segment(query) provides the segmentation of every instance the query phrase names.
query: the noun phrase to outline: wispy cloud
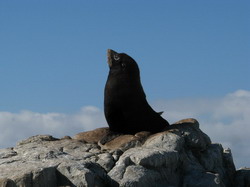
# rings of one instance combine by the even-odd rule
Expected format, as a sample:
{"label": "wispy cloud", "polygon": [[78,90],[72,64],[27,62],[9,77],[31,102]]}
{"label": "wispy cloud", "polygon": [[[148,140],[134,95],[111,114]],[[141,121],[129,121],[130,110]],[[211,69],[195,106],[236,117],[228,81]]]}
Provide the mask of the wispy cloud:
{"label": "wispy cloud", "polygon": [[[200,128],[207,134],[208,134],[213,142],[223,143],[224,148],[230,147],[232,150],[235,162],[237,167],[244,166],[249,166],[250,160],[250,151],[249,147],[250,137],[250,91],[240,90],[220,98],[212,98],[178,99],[169,101],[167,100],[156,102],[152,104],[154,109],[158,111],[165,111],[163,115],[171,124],[179,120],[190,117],[195,118],[200,122]],[[14,146],[17,141],[27,138],[30,136],[38,134],[50,134],[56,137],[62,137],[69,134],[71,136],[77,133],[93,129],[100,127],[107,126],[102,110],[93,106],[85,106],[78,112],[74,114],[52,113],[38,113],[30,111],[22,111],[18,113],[0,112],[0,148],[11,146]]]}

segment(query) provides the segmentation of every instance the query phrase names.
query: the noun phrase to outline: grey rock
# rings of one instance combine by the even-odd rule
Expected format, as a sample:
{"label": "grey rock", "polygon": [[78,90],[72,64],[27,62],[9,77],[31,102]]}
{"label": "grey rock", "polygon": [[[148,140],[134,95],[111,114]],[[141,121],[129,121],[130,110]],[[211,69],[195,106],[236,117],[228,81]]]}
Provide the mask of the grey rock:
{"label": "grey rock", "polygon": [[[199,123],[194,119],[185,119],[174,124],[164,131],[156,134],[150,134],[146,132],[138,133],[135,135],[123,135],[113,140],[102,147],[98,145],[99,134],[103,135],[107,129],[99,129],[85,133],[81,133],[74,139],[68,137],[60,139],[47,135],[40,135],[31,137],[18,143],[16,147],[3,149],[0,149],[0,187],[42,187],[71,186],[69,187],[94,186],[100,187],[107,186],[114,187],[119,186],[130,187],[165,186],[169,187],[190,186],[201,187],[206,186],[217,187],[241,187],[250,185],[250,169],[244,168],[236,171],[234,166],[232,154],[230,149],[224,150],[221,145],[212,143],[209,137],[199,129]],[[90,136],[94,133],[95,137]]]}
{"label": "grey rock", "polygon": [[[178,164],[179,158],[178,153],[175,151],[171,152],[162,150],[158,148],[154,149],[144,148],[132,148],[127,151],[122,155],[114,168],[108,173],[110,177],[116,181],[122,186],[152,186],[152,184],[160,184],[178,186],[179,184],[179,178],[178,174],[179,174],[178,168],[179,162]],[[138,174],[134,174],[138,172]]]}
{"label": "grey rock", "polygon": [[86,162],[87,163],[77,163],[73,165],[69,163],[64,163],[60,164],[57,168],[59,177],[58,184],[59,185],[63,185],[68,184],[66,185],[81,187],[88,186],[92,186],[101,187],[106,186],[112,184],[111,180],[107,175],[104,169],[102,168],[97,164],[89,162],[90,163]]}
{"label": "grey rock", "polygon": [[18,155],[16,154],[18,153],[11,148],[6,148],[8,149],[1,149],[0,152],[0,159],[6,158],[10,157]]}
{"label": "grey rock", "polygon": [[175,129],[179,131],[181,133],[181,137],[183,137],[187,146],[191,149],[203,150],[207,149],[205,148],[211,144],[211,141],[209,137],[199,129],[199,123],[197,120],[190,118],[191,119],[187,119],[181,120],[175,123],[171,126],[170,127],[171,129]]}
{"label": "grey rock", "polygon": [[108,172],[112,169],[115,163],[115,161],[113,157],[110,153],[102,153],[104,154],[100,154],[98,155],[98,159],[97,163],[101,166]]}
{"label": "grey rock", "polygon": [[184,148],[183,147],[185,143],[185,141],[180,132],[171,130],[172,131],[167,131],[155,134],[148,138],[142,147],[149,148],[149,149],[154,148],[159,148],[165,150],[173,151],[174,150],[179,151]]}
{"label": "grey rock", "polygon": [[[107,175],[105,170],[99,165],[94,163],[99,160],[99,156],[105,160],[102,162],[103,166],[112,167],[110,160],[106,160],[98,145],[94,144],[87,144],[79,141],[68,139],[59,140],[51,137],[52,136],[38,135],[30,138],[18,144],[15,148],[3,149],[1,150],[0,169],[0,178],[3,184],[2,186],[7,186],[12,183],[18,186],[67,186],[65,185],[74,186],[104,186],[105,184],[112,183],[112,181]],[[109,157],[113,158],[111,154]],[[93,164],[97,165],[93,166]]]}
{"label": "grey rock", "polygon": [[34,142],[40,142],[40,143],[44,141],[54,141],[59,139],[52,137],[54,136],[48,135],[36,135],[38,136],[33,136],[25,140],[23,140],[17,143],[17,145],[22,145]]}

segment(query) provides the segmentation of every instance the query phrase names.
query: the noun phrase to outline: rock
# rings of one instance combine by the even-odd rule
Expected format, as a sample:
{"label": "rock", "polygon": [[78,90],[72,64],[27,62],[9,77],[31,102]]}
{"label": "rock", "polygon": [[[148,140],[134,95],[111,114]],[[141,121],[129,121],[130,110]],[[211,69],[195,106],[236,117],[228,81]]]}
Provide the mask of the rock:
{"label": "rock", "polygon": [[112,139],[104,144],[100,144],[100,140],[109,132],[108,128],[101,128],[91,131],[80,133],[72,138],[66,136],[60,139],[47,135],[39,135],[31,137],[18,143],[16,147],[3,149],[0,149],[0,186],[7,187],[27,187],[44,186],[48,187],[65,186],[75,186],[79,187],[84,186],[95,186],[99,187],[106,186],[114,187],[119,186],[132,187],[163,186],[176,186],[193,187],[214,186],[225,187],[223,186],[241,187],[250,185],[250,169],[244,168],[236,171],[234,166],[232,154],[230,149],[224,150],[221,145],[212,143],[209,137],[199,129],[199,123],[194,119],[186,119],[175,123],[163,132],[152,134],[148,132],[140,132],[133,135],[121,135]]}
{"label": "rock", "polygon": [[36,135],[38,136],[33,136],[25,140],[23,140],[17,143],[17,145],[21,145],[30,143],[35,142],[51,141],[59,140],[58,139],[53,137],[50,135]]}
{"label": "rock", "polygon": [[236,172],[236,176],[234,180],[234,186],[237,187],[250,187],[250,168],[241,168]]}
{"label": "rock", "polygon": [[[172,152],[164,151],[158,148],[154,149],[146,148],[131,148],[122,155],[114,168],[108,173],[110,177],[116,181],[122,186],[128,186],[124,184],[134,184],[130,186],[152,186],[152,184],[160,184],[178,186],[179,181],[178,170],[178,166],[179,156],[177,152]],[[164,178],[166,176],[171,176],[171,177]],[[137,178],[137,173],[136,175],[134,174],[139,172]]]}
{"label": "rock", "polygon": [[114,181],[112,185],[111,179],[107,175],[105,171],[100,165],[91,162],[87,162],[85,163],[75,163],[74,165],[67,163],[63,163],[58,166],[57,169],[59,177],[58,178],[58,183],[54,186],[58,185],[65,186],[63,185],[76,186],[93,186],[102,187],[111,185],[115,186],[116,184]]}
{"label": "rock", "polygon": [[195,150],[195,149],[200,150],[205,150],[207,146],[211,144],[211,141],[209,137],[199,129],[199,124],[197,120],[190,118],[188,119],[182,120],[175,123],[168,128],[170,129],[174,129],[178,131],[184,139],[186,144],[190,149]]}
{"label": "rock", "polygon": [[109,128],[99,128],[91,131],[83,132],[77,134],[72,138],[74,139],[82,141],[88,143],[98,143],[98,144],[102,149],[103,150],[113,150],[120,149],[124,151],[132,147],[138,146],[142,145],[142,144],[145,140],[151,133],[145,131],[134,134],[136,135],[118,134],[114,134],[109,141],[105,142],[105,144],[102,144],[102,142],[100,142],[109,132]]}
{"label": "rock", "polygon": [[83,132],[77,134],[72,138],[74,139],[83,141],[89,143],[97,143],[109,132],[109,128],[107,127],[103,128],[99,128],[91,131]]}
{"label": "rock", "polygon": [[95,164],[95,162],[100,160],[98,156],[99,154],[102,159],[102,153],[98,145],[94,144],[87,144],[76,140],[66,139],[59,140],[45,135],[38,135],[30,138],[17,144],[16,148],[2,149],[0,152],[1,157],[0,162],[0,181],[4,184],[13,183],[17,186],[67,186],[65,185],[73,186],[84,186],[88,185],[99,186],[103,186],[106,184],[112,183],[112,180],[108,177],[104,168],[107,166],[112,167],[110,160],[102,160],[101,164]]}
{"label": "rock", "polygon": [[146,139],[151,133],[146,131],[141,131],[143,132],[139,132],[134,135],[121,135],[115,138],[110,141],[105,143],[104,145],[100,143],[97,143],[101,146],[102,150],[114,150],[119,149],[123,151],[127,150],[130,148],[140,146],[144,143]]}

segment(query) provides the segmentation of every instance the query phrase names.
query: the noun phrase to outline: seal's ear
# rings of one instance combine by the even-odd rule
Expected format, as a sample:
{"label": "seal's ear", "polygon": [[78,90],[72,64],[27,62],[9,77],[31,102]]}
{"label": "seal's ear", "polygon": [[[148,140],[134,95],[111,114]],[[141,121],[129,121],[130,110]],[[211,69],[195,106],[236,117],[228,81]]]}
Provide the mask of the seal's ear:
{"label": "seal's ear", "polygon": [[157,113],[160,115],[161,115],[165,112],[163,111]]}

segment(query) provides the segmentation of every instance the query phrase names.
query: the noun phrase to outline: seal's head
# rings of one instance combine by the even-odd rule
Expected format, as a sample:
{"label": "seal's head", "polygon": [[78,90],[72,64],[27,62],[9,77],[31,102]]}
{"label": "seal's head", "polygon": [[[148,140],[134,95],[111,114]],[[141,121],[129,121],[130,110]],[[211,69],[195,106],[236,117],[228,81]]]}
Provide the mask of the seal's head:
{"label": "seal's head", "polygon": [[139,69],[137,64],[133,58],[132,58],[128,55],[124,53],[117,53],[116,51],[109,49],[108,48],[107,53],[108,63],[110,70],[111,73],[128,74],[134,74],[139,75]]}

